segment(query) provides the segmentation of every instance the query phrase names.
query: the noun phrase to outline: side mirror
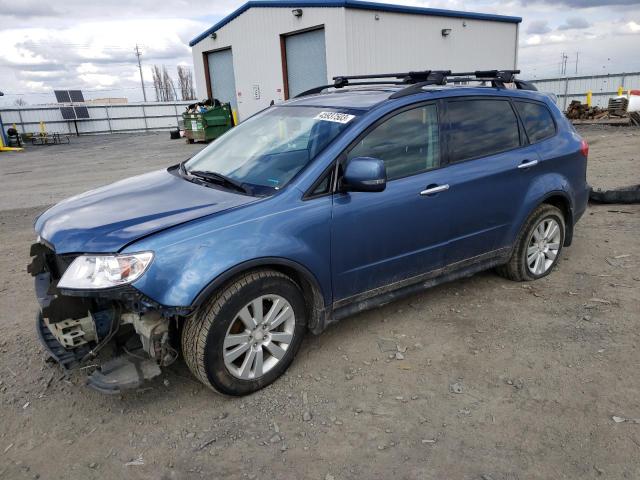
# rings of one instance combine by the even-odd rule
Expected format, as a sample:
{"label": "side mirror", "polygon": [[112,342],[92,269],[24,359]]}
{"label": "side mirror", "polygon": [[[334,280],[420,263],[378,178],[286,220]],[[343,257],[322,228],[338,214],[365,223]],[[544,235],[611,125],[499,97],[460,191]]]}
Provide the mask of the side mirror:
{"label": "side mirror", "polygon": [[385,190],[387,177],[384,162],[379,159],[368,157],[357,157],[350,160],[347,165],[341,181],[341,185],[345,191],[364,192],[379,192]]}

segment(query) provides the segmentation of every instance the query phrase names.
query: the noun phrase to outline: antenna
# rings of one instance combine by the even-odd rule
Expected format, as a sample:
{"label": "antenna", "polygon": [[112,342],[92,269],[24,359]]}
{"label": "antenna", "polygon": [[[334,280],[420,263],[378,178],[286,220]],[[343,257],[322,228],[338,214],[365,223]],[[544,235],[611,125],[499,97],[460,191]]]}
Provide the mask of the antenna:
{"label": "antenna", "polygon": [[142,88],[144,101],[147,102],[147,100],[145,88],[144,84],[143,75],[140,58],[142,54],[140,51],[138,44],[136,44],[135,49],[135,53],[137,57],[140,75],[141,84]]}

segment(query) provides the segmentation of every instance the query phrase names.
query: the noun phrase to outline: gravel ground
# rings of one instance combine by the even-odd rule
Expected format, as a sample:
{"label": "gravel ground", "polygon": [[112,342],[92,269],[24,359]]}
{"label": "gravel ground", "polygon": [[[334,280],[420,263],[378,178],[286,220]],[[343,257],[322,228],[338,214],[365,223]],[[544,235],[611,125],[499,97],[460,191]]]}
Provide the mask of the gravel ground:
{"label": "gravel ground", "polygon": [[[120,397],[103,396],[84,387],[80,372],[65,378],[58,367],[48,364],[34,332],[35,301],[31,279],[26,272],[34,216],[52,202],[107,182],[175,163],[202,147],[170,140],[166,134],[73,138],[70,146],[32,147],[22,154],[0,154],[0,273],[0,479],[81,479],[106,478],[156,479],[267,478],[351,479],[366,478],[435,479],[640,479],[640,329],[640,205],[591,206],[576,229],[573,246],[565,250],[555,273],[539,281],[525,284],[509,282],[488,271],[341,321],[319,337],[308,336],[289,372],[272,386],[246,398],[223,398],[197,383],[180,360],[142,390]],[[640,182],[640,130],[589,127],[580,130],[591,144],[589,182],[597,187],[617,186]]]}

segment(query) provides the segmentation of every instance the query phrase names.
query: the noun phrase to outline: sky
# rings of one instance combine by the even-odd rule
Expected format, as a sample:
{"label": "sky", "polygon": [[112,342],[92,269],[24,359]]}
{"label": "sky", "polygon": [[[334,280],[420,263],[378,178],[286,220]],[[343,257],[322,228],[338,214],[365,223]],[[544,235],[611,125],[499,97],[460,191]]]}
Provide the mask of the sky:
{"label": "sky", "polygon": [[[30,105],[54,102],[53,89],[83,89],[86,98],[128,97],[131,102],[143,100],[135,48],[138,44],[142,53],[143,73],[149,99],[155,99],[152,86],[151,64],[165,65],[175,80],[177,65],[192,66],[192,59],[188,44],[191,39],[243,4],[245,0],[174,0],[167,2],[152,0],[118,0],[95,2],[84,0],[52,0],[46,3],[41,0],[0,0],[0,90],[6,94],[0,98],[0,105],[14,105],[19,98]],[[559,77],[562,52],[567,54],[567,74],[580,74],[592,74],[640,71],[640,0],[513,0],[505,2],[486,0],[385,0],[389,3],[518,16],[522,17],[519,40],[519,65],[524,79]]]}

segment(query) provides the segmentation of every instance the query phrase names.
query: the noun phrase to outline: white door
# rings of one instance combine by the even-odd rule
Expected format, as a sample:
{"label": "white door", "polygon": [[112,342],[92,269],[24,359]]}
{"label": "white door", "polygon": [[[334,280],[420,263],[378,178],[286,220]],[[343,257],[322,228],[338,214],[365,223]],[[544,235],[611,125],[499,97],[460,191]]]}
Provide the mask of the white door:
{"label": "white door", "polygon": [[234,71],[233,66],[233,57],[231,48],[209,53],[208,58],[209,75],[211,86],[212,96],[223,103],[231,103],[233,109],[237,111],[237,103]]}
{"label": "white door", "polygon": [[289,98],[294,98],[297,94],[314,87],[327,84],[327,73],[324,28],[292,35],[285,37],[288,89]]}

